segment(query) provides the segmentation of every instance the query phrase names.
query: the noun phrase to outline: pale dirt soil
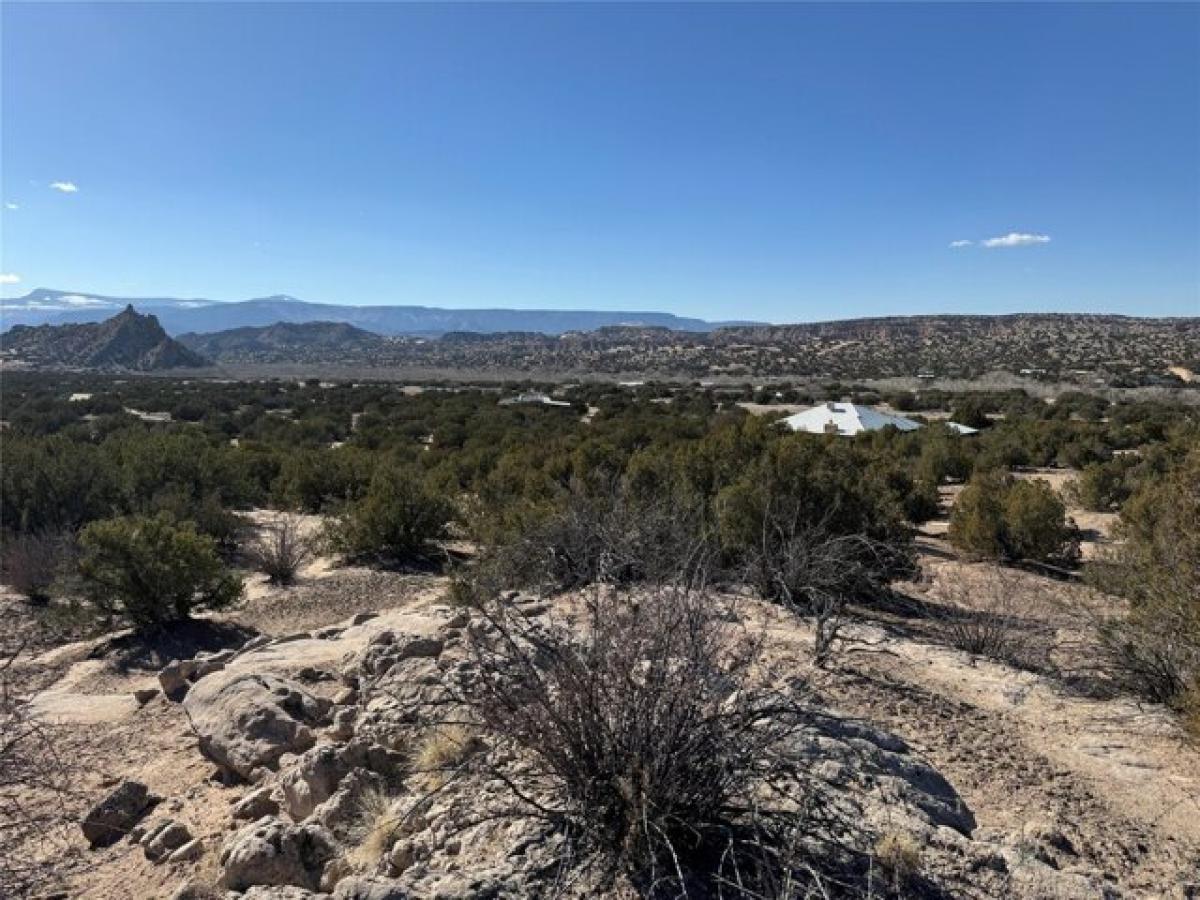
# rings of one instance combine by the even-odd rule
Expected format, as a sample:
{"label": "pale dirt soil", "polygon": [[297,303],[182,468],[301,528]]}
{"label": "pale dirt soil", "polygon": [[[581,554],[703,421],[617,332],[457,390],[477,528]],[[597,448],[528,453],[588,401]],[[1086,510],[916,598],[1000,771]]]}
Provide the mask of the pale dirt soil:
{"label": "pale dirt soil", "polygon": [[[1129,897],[1185,897],[1185,885],[1200,884],[1200,752],[1185,743],[1178,725],[1162,710],[1122,698],[1098,699],[1078,693],[1051,671],[1034,672],[971,657],[940,642],[936,623],[904,609],[871,613],[853,634],[871,646],[840,654],[826,672],[811,668],[809,627],[777,609],[750,603],[746,610],[753,623],[767,628],[773,655],[806,674],[821,701],[897,733],[945,775],[974,812],[982,835],[993,829],[1016,834],[1035,823],[1050,821],[1062,829],[1086,866],[1103,872]],[[213,766],[201,757],[181,707],[159,696],[142,708],[128,702],[129,691],[154,683],[153,670],[119,671],[104,661],[86,658],[95,641],[37,649],[36,661],[21,664],[28,686],[52,689],[40,699],[60,718],[61,752],[76,770],[76,796],[69,800],[68,846],[50,844],[40,851],[48,869],[41,895],[114,900],[166,897],[187,878],[216,876],[215,852],[231,824],[227,807],[248,789],[223,786],[212,779]],[[273,635],[291,634],[343,621],[358,611],[425,607],[443,598],[445,578],[336,567],[318,558],[291,589],[253,583],[243,604],[223,617]],[[155,815],[172,814],[205,840],[206,852],[199,862],[153,865],[125,841],[105,850],[87,851],[75,823],[87,807],[123,778],[138,778],[166,799]],[[1020,612],[1036,625],[1036,639],[1060,655],[1072,653],[1079,620],[1072,608],[1086,601],[1081,587],[1021,571],[1014,576],[1027,602]],[[957,561],[941,537],[945,522],[934,522],[921,537],[922,577],[899,588],[917,608],[987,582],[994,567]],[[1101,540],[1110,522],[1096,521]],[[9,622],[16,607],[9,597]]]}

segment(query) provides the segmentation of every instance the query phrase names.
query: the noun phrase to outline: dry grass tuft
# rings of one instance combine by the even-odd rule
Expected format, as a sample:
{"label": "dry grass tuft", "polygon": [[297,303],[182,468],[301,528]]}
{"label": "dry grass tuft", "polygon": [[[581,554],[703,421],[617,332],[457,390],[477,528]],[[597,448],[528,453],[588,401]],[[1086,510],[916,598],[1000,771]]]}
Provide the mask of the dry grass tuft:
{"label": "dry grass tuft", "polygon": [[921,870],[921,846],[911,834],[893,830],[883,834],[876,843],[874,851],[875,860],[891,882],[892,889],[899,893],[903,886]]}
{"label": "dry grass tuft", "polygon": [[403,836],[406,818],[400,799],[378,789],[370,789],[365,791],[359,801],[358,811],[360,823],[355,832],[356,844],[347,852],[346,860],[355,870],[366,871],[374,870],[380,861],[387,856],[398,839]]}
{"label": "dry grass tuft", "polygon": [[451,773],[460,766],[474,752],[479,739],[471,728],[460,724],[444,724],[432,727],[423,734],[412,755],[411,764],[413,773],[421,779],[428,790],[435,790],[447,782]]}

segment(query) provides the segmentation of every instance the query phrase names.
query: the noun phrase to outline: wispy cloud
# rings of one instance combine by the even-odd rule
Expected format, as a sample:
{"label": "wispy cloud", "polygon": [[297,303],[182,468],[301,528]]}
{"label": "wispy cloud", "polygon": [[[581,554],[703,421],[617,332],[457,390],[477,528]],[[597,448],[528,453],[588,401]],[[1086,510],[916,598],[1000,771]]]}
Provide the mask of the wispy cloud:
{"label": "wispy cloud", "polygon": [[18,203],[9,201],[5,203],[5,208],[9,210],[17,210],[20,208]]}
{"label": "wispy cloud", "polygon": [[21,283],[21,277],[14,273],[0,273],[0,285],[11,285]]}
{"label": "wispy cloud", "polygon": [[70,181],[56,181],[50,183],[50,187],[55,190],[64,193],[75,193],[79,190],[76,184]]}
{"label": "wispy cloud", "polygon": [[954,248],[960,248],[972,245],[973,241],[966,239],[958,239],[950,242],[949,247]]}
{"label": "wispy cloud", "polygon": [[111,302],[83,295],[69,294],[58,297],[59,302],[68,306],[77,308],[84,307],[108,307],[113,305]]}
{"label": "wispy cloud", "polygon": [[989,238],[980,242],[982,246],[988,248],[998,248],[1028,246],[1049,243],[1051,239],[1049,235],[1031,233],[1011,232],[1001,236]]}
{"label": "wispy cloud", "polygon": [[31,299],[20,298],[6,299],[0,298],[0,309],[11,311],[17,310],[34,311],[66,311],[84,309],[119,309],[119,305],[99,298],[75,294],[51,296],[42,299]]}

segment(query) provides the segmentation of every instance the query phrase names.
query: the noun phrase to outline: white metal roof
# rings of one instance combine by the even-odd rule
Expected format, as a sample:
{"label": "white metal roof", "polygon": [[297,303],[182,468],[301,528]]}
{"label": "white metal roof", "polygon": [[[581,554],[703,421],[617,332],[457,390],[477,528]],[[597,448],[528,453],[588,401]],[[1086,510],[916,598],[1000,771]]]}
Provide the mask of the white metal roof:
{"label": "white metal roof", "polygon": [[[911,431],[922,427],[920,423],[902,416],[883,412],[870,407],[846,402],[826,402],[797,413],[781,421],[792,430],[818,434],[854,435],[870,431],[876,431],[891,426],[901,431]],[[960,434],[972,434],[977,430],[951,422],[946,422],[950,428]]]}

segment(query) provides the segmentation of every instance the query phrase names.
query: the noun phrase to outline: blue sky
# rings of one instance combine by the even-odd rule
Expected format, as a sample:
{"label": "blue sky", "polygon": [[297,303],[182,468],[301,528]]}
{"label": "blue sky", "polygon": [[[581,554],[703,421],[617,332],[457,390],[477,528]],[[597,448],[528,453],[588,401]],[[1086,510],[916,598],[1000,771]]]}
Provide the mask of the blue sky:
{"label": "blue sky", "polygon": [[2,270],[8,297],[41,286],[115,295],[238,298],[283,293],[322,302],[664,310],[707,317],[796,321],[880,314],[1065,310],[1200,316],[1200,6],[1129,4],[733,5],[25,4],[0,5],[2,64]]}

